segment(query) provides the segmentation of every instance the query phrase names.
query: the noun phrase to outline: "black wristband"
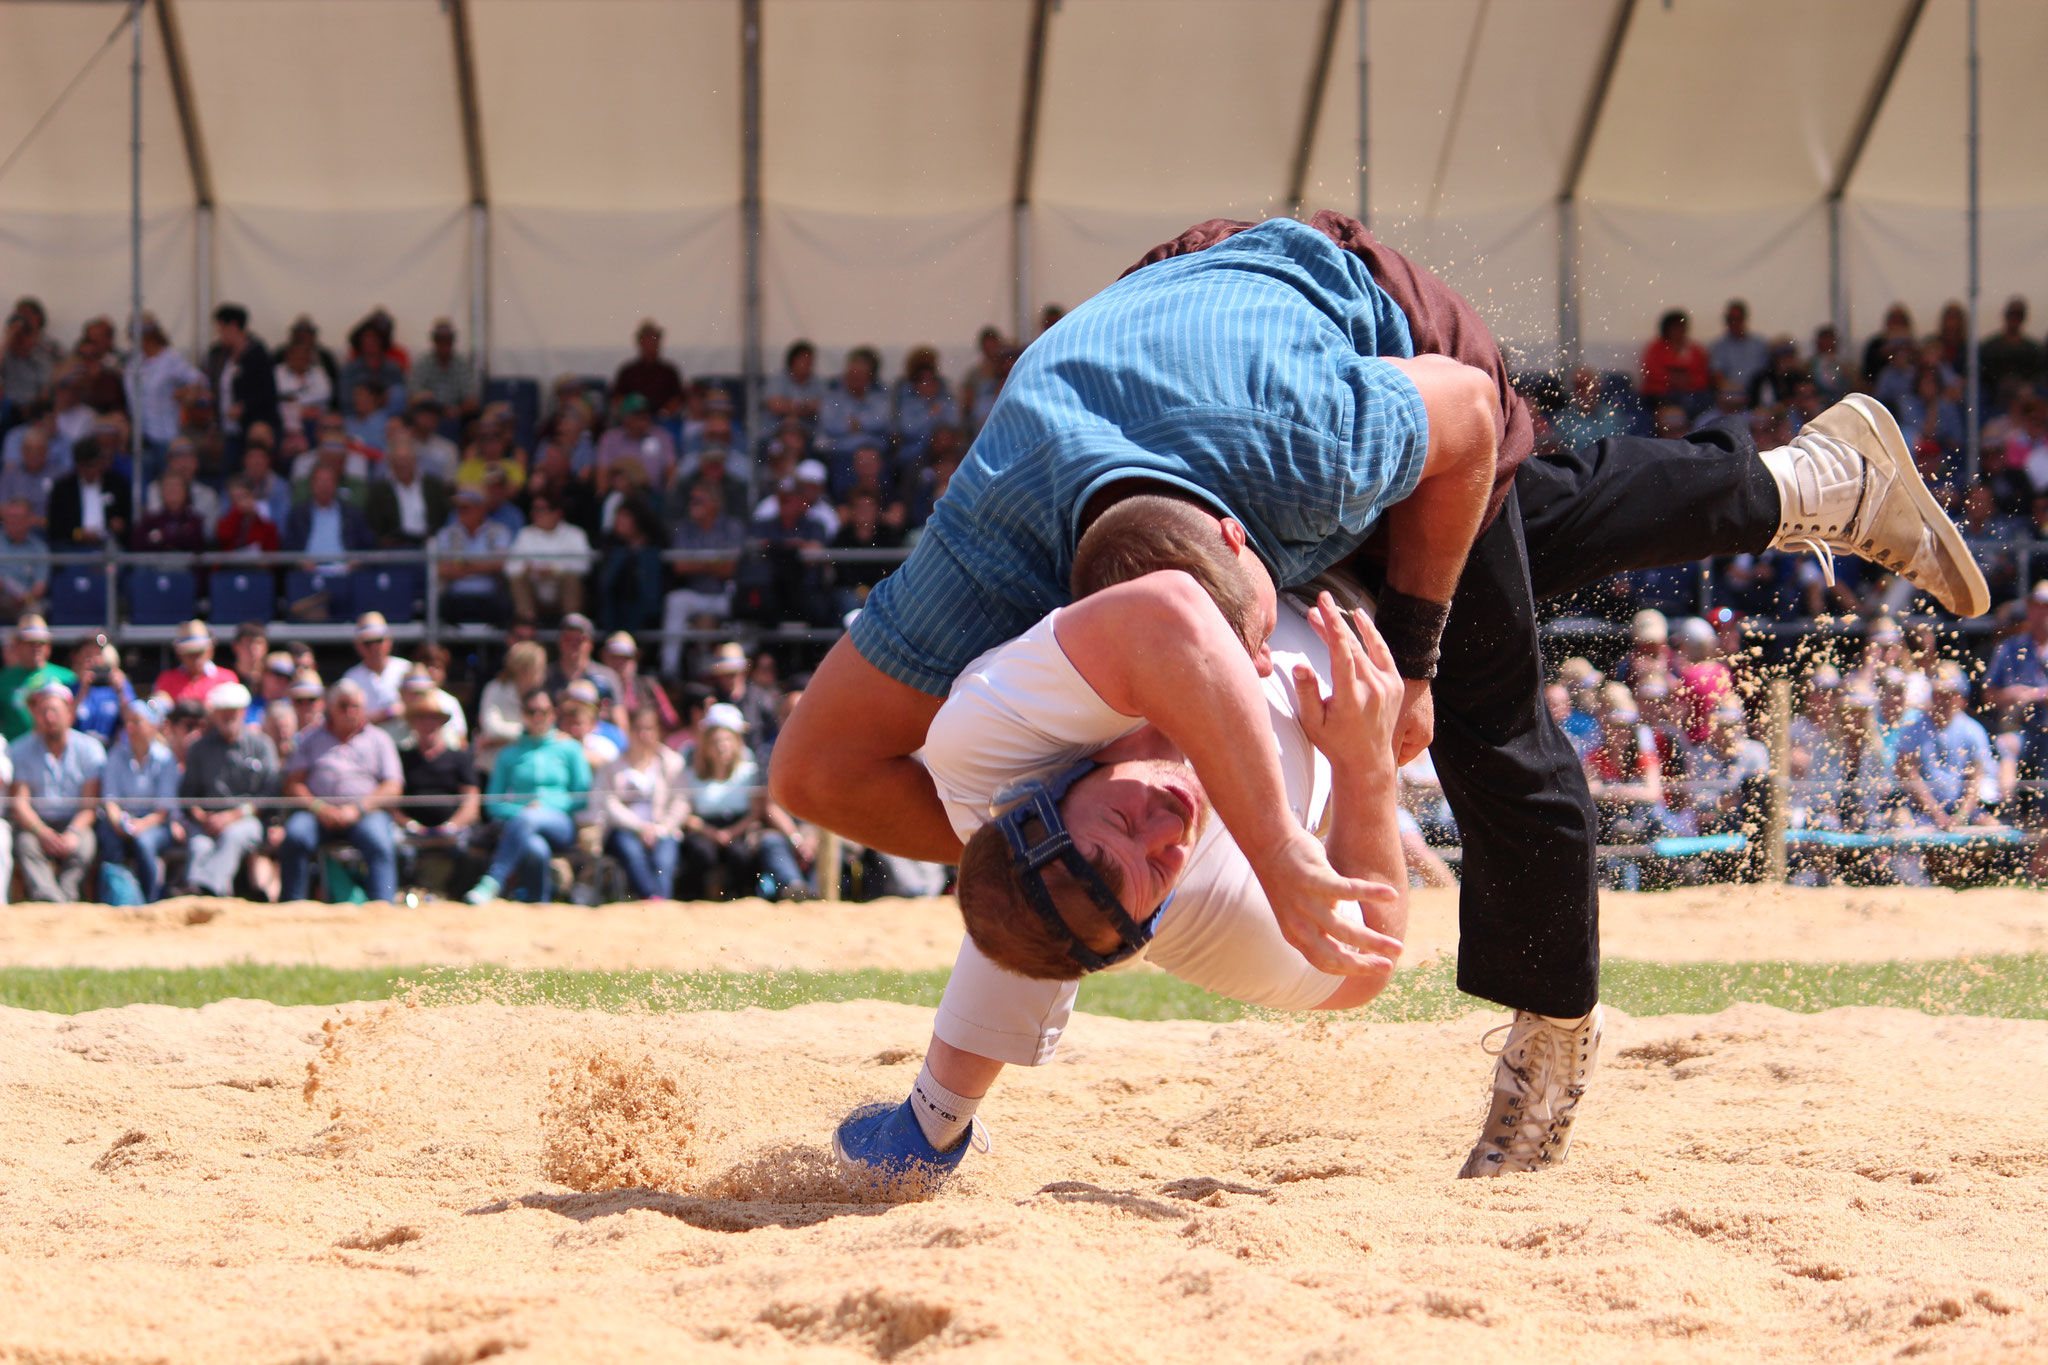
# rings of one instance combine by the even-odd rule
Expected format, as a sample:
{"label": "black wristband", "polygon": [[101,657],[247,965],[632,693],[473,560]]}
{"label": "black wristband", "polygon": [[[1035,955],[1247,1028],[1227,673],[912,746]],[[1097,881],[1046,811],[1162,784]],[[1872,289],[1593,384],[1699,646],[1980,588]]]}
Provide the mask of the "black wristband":
{"label": "black wristband", "polygon": [[1412,597],[1389,589],[1380,594],[1375,615],[1375,624],[1388,647],[1398,672],[1404,679],[1426,681],[1435,678],[1440,654],[1440,641],[1450,610],[1449,605]]}

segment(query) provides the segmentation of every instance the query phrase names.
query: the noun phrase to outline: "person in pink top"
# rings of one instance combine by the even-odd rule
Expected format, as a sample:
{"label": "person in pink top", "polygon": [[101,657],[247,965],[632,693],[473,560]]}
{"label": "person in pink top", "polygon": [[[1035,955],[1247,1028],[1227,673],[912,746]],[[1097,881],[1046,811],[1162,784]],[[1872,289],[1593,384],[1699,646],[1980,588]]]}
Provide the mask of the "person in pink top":
{"label": "person in pink top", "polygon": [[179,666],[158,675],[150,690],[150,696],[162,695],[172,704],[189,698],[203,702],[210,691],[220,684],[235,680],[235,673],[212,663],[214,641],[204,621],[193,619],[181,626],[174,646],[180,660]]}

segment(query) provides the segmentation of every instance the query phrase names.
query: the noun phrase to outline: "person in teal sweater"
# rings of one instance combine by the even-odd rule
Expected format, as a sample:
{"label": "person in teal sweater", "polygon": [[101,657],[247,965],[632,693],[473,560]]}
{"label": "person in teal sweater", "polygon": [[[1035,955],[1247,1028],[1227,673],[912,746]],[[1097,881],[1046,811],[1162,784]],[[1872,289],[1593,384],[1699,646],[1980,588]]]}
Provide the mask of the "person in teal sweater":
{"label": "person in teal sweater", "polygon": [[486,811],[503,826],[494,861],[465,899],[476,906],[492,901],[522,873],[536,883],[534,900],[546,904],[552,897],[551,859],[575,841],[574,813],[583,808],[592,785],[592,772],[581,745],[555,731],[555,705],[544,688],[529,689],[521,698],[525,733],[498,753],[486,795]]}

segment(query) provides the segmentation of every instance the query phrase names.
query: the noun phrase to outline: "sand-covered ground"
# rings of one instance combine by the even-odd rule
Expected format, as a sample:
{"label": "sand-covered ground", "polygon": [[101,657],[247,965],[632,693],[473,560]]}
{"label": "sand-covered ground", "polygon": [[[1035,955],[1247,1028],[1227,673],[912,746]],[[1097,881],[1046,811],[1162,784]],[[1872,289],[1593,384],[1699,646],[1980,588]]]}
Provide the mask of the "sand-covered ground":
{"label": "sand-covered ground", "polygon": [[2048,1025],[1855,1009],[1806,1018],[1748,1005],[1711,1017],[1615,1020],[1570,1165],[1542,1175],[1466,1183],[1450,1179],[1484,1107],[1479,1017],[1450,1024],[1176,1024],[1080,1018],[1058,1063],[1009,1077],[985,1108],[995,1146],[934,1200],[891,1204],[843,1181],[820,1149],[833,1120],[854,1102],[904,1093],[926,1034],[928,1013],[879,1003],[640,1018],[501,1006],[296,1008],[232,1000],[193,1012],[143,1005],[70,1018],[0,1010],[0,1361],[380,1362],[741,1360],[1050,1362],[1331,1361],[1801,1362],[2048,1358],[2048,1171],[2035,1098],[2048,1090]]}
{"label": "sand-covered ground", "polygon": [[[457,904],[338,906],[307,902],[277,906],[188,898],[135,909],[34,905],[0,907],[0,965],[189,966],[244,960],[349,967],[493,963],[522,968],[733,970],[951,967],[959,942],[960,920],[951,900],[789,905],[749,901],[723,905],[659,903],[599,907],[499,905],[479,909]],[[2048,950],[2048,894],[2026,890],[1795,889],[1743,885],[1603,898],[1603,945],[1608,956],[1667,961],[1725,960],[1876,961]],[[1456,951],[1456,892],[1416,892],[1405,966]]]}

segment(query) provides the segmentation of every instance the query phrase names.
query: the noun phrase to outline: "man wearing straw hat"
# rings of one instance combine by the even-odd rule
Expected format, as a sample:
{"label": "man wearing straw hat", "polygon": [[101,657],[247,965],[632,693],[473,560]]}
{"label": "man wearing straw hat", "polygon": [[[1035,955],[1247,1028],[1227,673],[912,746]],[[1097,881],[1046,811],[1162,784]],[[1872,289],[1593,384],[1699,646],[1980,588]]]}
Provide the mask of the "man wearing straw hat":
{"label": "man wearing straw hat", "polygon": [[413,668],[409,660],[394,655],[387,619],[378,611],[366,611],[359,616],[355,629],[355,645],[360,661],[345,672],[343,677],[361,688],[366,700],[366,720],[370,724],[379,726],[398,743],[408,734],[402,713],[401,683]]}
{"label": "man wearing straw hat", "polygon": [[33,727],[27,702],[33,693],[47,682],[56,681],[69,686],[76,684],[76,675],[69,669],[51,663],[51,632],[43,616],[31,613],[21,616],[10,638],[8,666],[0,671],[0,736],[11,742],[25,734]]}

